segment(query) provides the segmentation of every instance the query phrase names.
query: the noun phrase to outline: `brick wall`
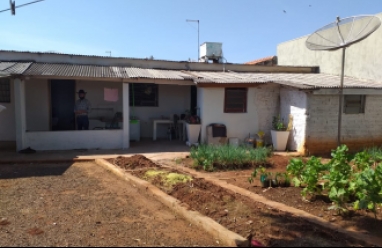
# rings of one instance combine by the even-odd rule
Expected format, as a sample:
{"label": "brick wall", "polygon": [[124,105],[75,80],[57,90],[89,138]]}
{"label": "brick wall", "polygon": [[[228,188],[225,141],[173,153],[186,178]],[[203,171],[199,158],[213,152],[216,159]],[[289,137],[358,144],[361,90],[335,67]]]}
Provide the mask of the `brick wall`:
{"label": "brick wall", "polygon": [[282,87],[280,90],[280,97],[281,101],[280,108],[281,116],[286,124],[288,123],[289,119],[289,115],[293,115],[293,127],[290,133],[288,142],[287,149],[292,151],[305,152],[305,145],[306,123],[307,95],[305,92],[299,91],[295,89],[287,87]]}
{"label": "brick wall", "polygon": [[[310,154],[329,154],[331,150],[337,147],[338,106],[338,96],[328,95],[309,95],[308,103],[309,105],[308,110],[306,148]],[[372,95],[366,96],[365,110],[365,114],[343,114],[342,121],[342,133],[341,137],[342,143],[348,145],[351,151],[358,151],[366,147],[382,145],[382,96]]]}
{"label": "brick wall", "polygon": [[265,132],[265,144],[272,144],[271,135],[272,120],[273,116],[278,115],[280,106],[280,86],[276,84],[268,84],[256,87],[255,94],[255,105],[257,106],[258,116],[258,126],[260,130]]}

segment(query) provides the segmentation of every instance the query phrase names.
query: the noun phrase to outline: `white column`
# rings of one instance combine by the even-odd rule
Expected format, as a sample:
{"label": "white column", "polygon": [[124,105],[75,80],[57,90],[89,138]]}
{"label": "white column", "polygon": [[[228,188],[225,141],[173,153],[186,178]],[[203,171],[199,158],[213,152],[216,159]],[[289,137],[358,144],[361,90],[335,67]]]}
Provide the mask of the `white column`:
{"label": "white column", "polygon": [[15,108],[15,112],[16,134],[16,143],[17,151],[19,151],[26,148],[26,114],[25,93],[25,83],[23,80],[19,79],[15,79],[14,82],[14,90]]}
{"label": "white column", "polygon": [[123,149],[128,149],[130,146],[130,110],[129,101],[130,103],[129,96],[129,84],[127,83],[123,83],[123,119],[124,117],[123,126]]}

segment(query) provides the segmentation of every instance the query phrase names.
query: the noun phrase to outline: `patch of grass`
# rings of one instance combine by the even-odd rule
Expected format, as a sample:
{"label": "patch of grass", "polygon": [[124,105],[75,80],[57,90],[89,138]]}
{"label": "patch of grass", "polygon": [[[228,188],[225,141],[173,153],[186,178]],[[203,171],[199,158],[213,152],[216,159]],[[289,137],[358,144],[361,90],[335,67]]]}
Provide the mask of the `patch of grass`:
{"label": "patch of grass", "polygon": [[186,183],[192,181],[192,177],[187,175],[176,173],[169,172],[165,171],[155,170],[150,170],[145,173],[145,175],[144,179],[149,180],[153,180],[157,178],[159,178],[165,187],[167,187],[171,188],[175,185],[179,183]]}
{"label": "patch of grass", "polygon": [[202,169],[206,171],[213,171],[217,167],[221,169],[239,169],[243,168],[250,167],[256,164],[262,164],[266,162],[267,157],[269,157],[271,153],[271,150],[267,148],[259,148],[253,149],[246,146],[242,146],[236,147],[228,145],[215,146],[205,145],[200,145],[199,147],[191,149],[191,157],[194,161],[194,167],[197,169]]}

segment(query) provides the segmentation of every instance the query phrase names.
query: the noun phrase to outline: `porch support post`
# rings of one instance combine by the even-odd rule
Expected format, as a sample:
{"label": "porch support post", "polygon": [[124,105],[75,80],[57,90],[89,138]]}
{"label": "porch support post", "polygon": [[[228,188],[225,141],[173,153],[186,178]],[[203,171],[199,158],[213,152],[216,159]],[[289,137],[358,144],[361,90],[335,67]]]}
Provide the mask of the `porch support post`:
{"label": "porch support post", "polygon": [[127,83],[123,83],[123,120],[124,118],[123,125],[123,149],[128,149],[130,146],[130,109],[129,102],[130,104],[129,95],[129,84]]}
{"label": "porch support post", "polygon": [[23,80],[19,79],[15,79],[14,82],[14,90],[15,108],[15,112],[16,134],[16,143],[17,151],[19,151],[26,148],[26,113],[25,92],[25,83]]}

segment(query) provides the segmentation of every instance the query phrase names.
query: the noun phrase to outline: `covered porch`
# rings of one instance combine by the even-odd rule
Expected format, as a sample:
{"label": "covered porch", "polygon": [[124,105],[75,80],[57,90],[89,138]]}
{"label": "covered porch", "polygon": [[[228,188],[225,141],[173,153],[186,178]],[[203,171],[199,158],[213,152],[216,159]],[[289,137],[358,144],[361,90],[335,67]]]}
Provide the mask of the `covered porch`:
{"label": "covered porch", "polygon": [[[14,101],[14,106],[16,142],[17,152],[29,147],[38,151],[80,150],[117,150],[130,148],[131,142],[153,146],[156,143],[147,143],[143,140],[168,140],[167,129],[172,124],[174,115],[182,116],[194,103],[196,107],[196,88],[193,82],[178,79],[167,76],[155,78],[141,75],[136,78],[126,78],[126,76],[105,78],[95,73],[91,76],[87,74],[74,76],[60,75],[61,70],[50,68],[50,73],[44,73],[44,67],[34,64],[25,72],[25,76],[14,77],[11,81]],[[74,114],[74,105],[77,98],[77,92],[83,88],[87,93],[86,99],[90,100],[91,106],[89,114],[89,130],[76,130],[76,118]],[[181,130],[180,131],[178,139],[187,150]],[[77,72],[72,67],[66,74]],[[182,124],[179,129],[183,129]],[[64,67],[69,65],[60,65]]]}

